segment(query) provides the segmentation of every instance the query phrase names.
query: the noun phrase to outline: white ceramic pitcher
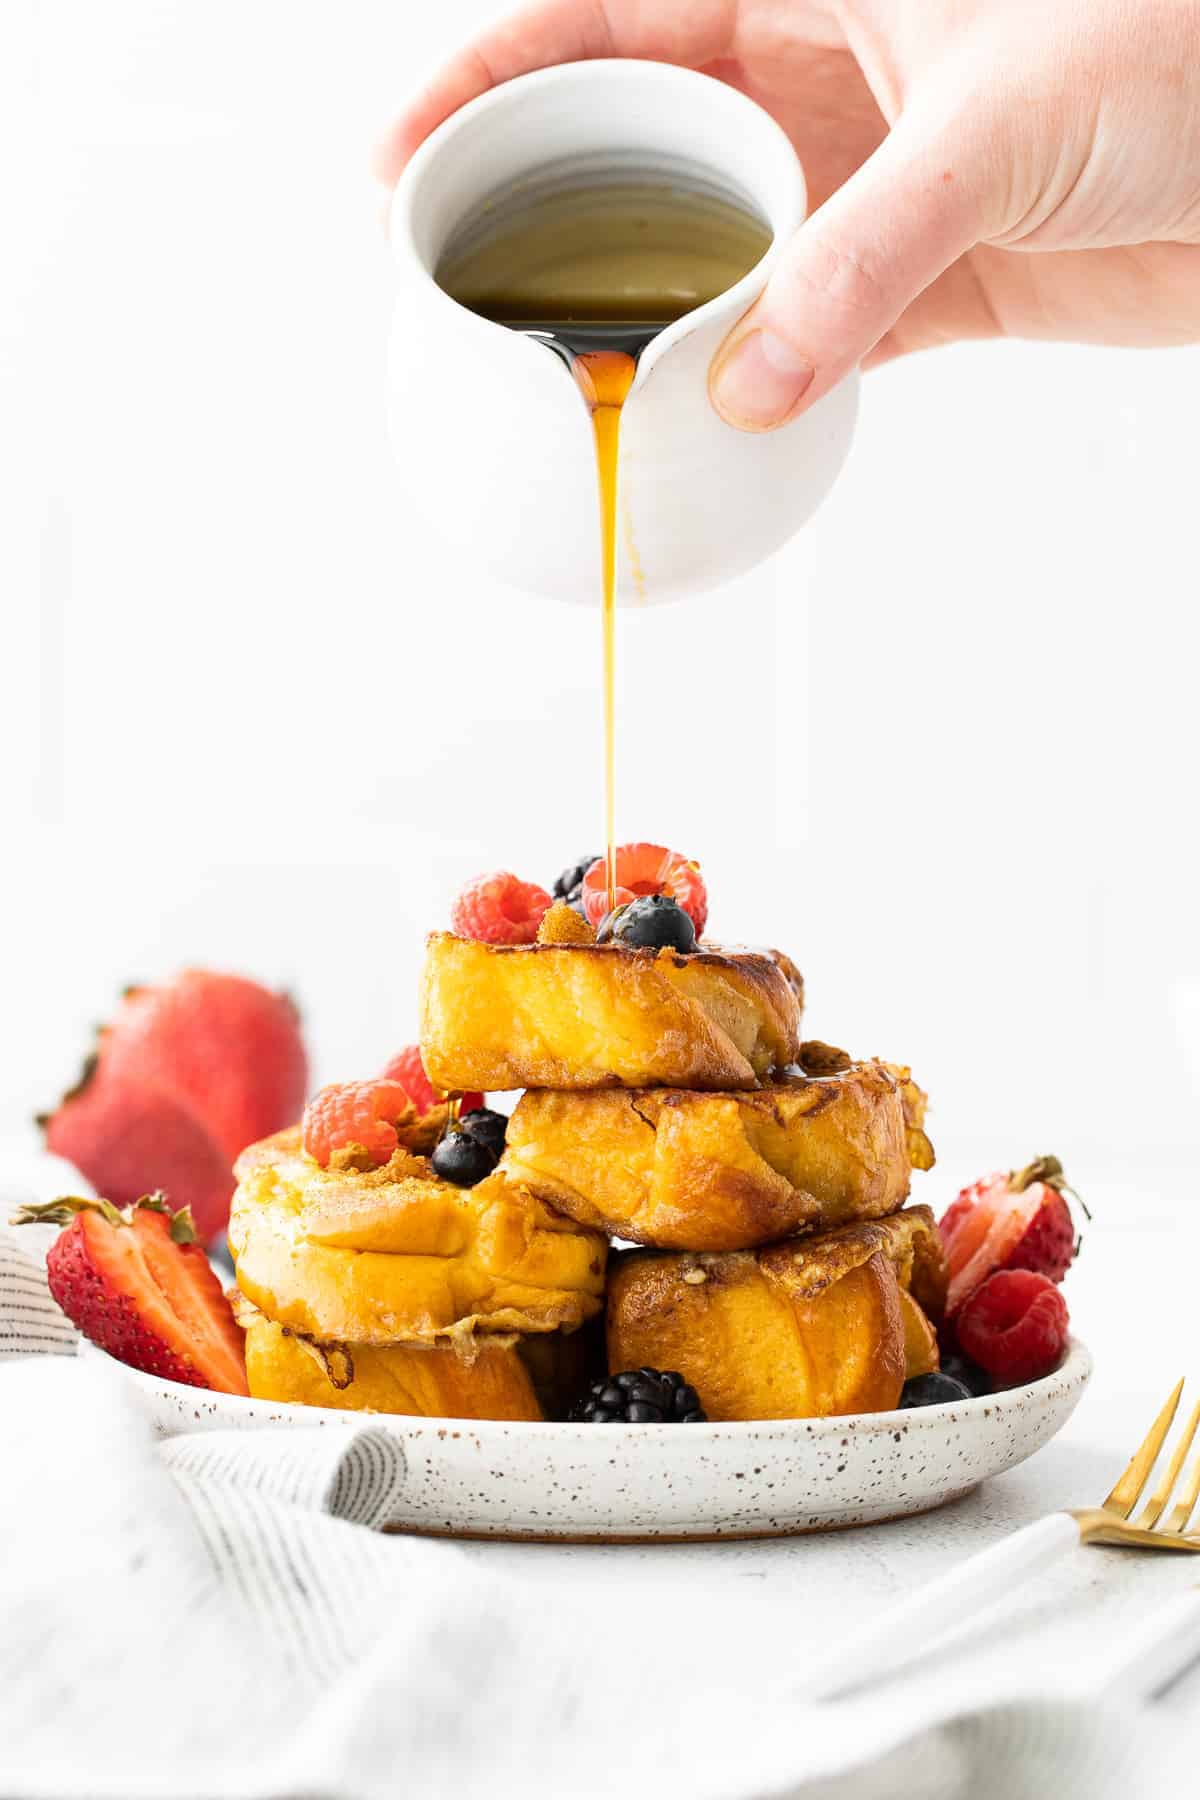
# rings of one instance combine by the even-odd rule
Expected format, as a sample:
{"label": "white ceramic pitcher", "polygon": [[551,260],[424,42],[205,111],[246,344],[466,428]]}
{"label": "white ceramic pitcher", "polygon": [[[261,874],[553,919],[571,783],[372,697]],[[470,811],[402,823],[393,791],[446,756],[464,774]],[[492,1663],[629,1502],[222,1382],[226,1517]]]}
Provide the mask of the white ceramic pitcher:
{"label": "white ceramic pitcher", "polygon": [[734,89],[703,75],[659,63],[613,59],[556,66],[500,85],[450,118],[419,148],[395,190],[390,235],[400,284],[390,360],[390,408],[393,439],[405,486],[426,519],[463,555],[515,587],[575,602],[598,603],[601,583],[596,470],[587,409],[563,361],[545,345],[469,312],[437,287],[432,274],[455,227],[484,201],[581,155],[594,167],[612,156],[614,173],[689,165],[700,178],[750,202],[775,233],[758,265],[731,289],[662,330],[643,353],[622,421],[618,600],[656,602],[679,598],[746,572],[790,538],[814,512],[845,460],[856,414],[857,377],[845,381],[802,416],[770,434],[741,433],[721,420],[708,401],[707,366],[727,331],[759,294],[782,248],[805,214],[805,181],[791,142],[767,113]]}

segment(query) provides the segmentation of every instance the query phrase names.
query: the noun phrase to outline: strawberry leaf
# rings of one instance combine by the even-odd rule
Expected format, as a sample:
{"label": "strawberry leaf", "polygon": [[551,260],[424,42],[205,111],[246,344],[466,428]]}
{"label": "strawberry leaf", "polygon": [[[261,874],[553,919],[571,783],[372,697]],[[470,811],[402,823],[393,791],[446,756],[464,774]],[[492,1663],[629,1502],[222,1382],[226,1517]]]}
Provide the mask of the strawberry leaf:
{"label": "strawberry leaf", "polygon": [[170,1215],[170,1236],[173,1241],[180,1244],[194,1243],[198,1241],[198,1235],[194,1223],[190,1206],[185,1206]]}
{"label": "strawberry leaf", "polygon": [[183,1244],[198,1241],[190,1206],[172,1212],[163,1193],[159,1191],[138,1200],[130,1207],[121,1210],[108,1200],[66,1196],[44,1203],[31,1203],[19,1209],[10,1222],[15,1225],[39,1223],[66,1226],[82,1212],[97,1212],[110,1224],[116,1227],[128,1226],[135,1212],[141,1210],[157,1212],[169,1219],[170,1234],[174,1242]]}
{"label": "strawberry leaf", "polygon": [[78,1214],[89,1211],[100,1213],[111,1225],[122,1225],[128,1222],[119,1210],[109,1201],[70,1196],[64,1196],[50,1202],[28,1204],[20,1208],[10,1221],[14,1225],[42,1223],[68,1226]]}

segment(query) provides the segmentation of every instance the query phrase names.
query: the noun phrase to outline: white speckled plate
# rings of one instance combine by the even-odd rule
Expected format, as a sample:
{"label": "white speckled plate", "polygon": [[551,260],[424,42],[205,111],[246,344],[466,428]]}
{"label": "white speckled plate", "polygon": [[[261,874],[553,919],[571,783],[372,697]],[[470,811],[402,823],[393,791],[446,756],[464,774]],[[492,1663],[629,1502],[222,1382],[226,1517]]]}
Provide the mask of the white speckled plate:
{"label": "white speckled plate", "polygon": [[[943,1407],[827,1419],[685,1426],[601,1426],[433,1420],[378,1414],[370,1418],[402,1440],[409,1479],[393,1524],[399,1530],[457,1536],[590,1542],[712,1539],[793,1534],[862,1524],[925,1511],[960,1497],[986,1478],[1018,1465],[1052,1437],[1072,1413],[1092,1370],[1086,1346],[1073,1339],[1064,1362],[1054,1374],[1022,1388]],[[212,1429],[317,1426],[341,1429],[369,1415],[219,1395],[125,1370],[163,1434]]]}

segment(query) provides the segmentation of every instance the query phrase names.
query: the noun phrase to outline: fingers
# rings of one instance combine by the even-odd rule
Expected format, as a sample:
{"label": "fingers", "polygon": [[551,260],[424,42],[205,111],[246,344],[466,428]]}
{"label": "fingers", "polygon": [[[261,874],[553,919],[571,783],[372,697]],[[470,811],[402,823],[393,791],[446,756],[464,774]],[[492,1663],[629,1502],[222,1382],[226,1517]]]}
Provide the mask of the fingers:
{"label": "fingers", "polygon": [[668,0],[540,0],[483,33],[439,72],[388,131],[375,152],[375,170],[380,180],[393,186],[416,148],[444,119],[497,84],[538,69],[572,61],[608,56],[642,57],[695,65],[721,55],[732,37],[736,10],[733,0],[693,0],[685,9]]}
{"label": "fingers", "polygon": [[864,371],[918,351],[953,342],[1002,336],[1005,328],[997,312],[994,290],[996,258],[1010,261],[1020,253],[994,251],[989,254],[978,247],[956,261],[913,302],[863,360]]}
{"label": "fingers", "polygon": [[806,222],[789,245],[764,294],[737,325],[715,357],[709,379],[713,403],[730,424],[749,430],[771,430],[814,402],[872,351],[916,298],[987,232],[990,215],[985,158],[974,142],[935,134],[930,140],[905,118],[861,169]]}

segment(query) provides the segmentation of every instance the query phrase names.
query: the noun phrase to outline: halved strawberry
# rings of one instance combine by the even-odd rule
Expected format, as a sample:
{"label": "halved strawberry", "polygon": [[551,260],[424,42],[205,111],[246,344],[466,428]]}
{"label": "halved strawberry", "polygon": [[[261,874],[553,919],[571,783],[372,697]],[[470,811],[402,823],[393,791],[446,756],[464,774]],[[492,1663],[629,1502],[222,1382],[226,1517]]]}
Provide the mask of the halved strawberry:
{"label": "halved strawberry", "polygon": [[66,1226],[47,1253],[47,1273],[52,1296],[80,1331],[107,1353],[137,1369],[181,1383],[228,1393],[248,1395],[242,1334],[220,1284],[197,1241],[187,1208],[171,1214],[161,1196],[150,1196],[120,1210],[107,1201],[71,1198],[23,1208],[15,1222],[57,1223]]}
{"label": "halved strawberry", "polygon": [[[664,894],[674,899],[690,916],[698,938],[703,934],[707,920],[707,892],[698,863],[660,845],[636,843],[618,847],[615,853],[615,906],[625,905],[639,896]],[[589,868],[583,878],[581,896],[587,918],[597,928],[609,911],[606,862],[600,857]]]}
{"label": "halved strawberry", "polygon": [[1057,1157],[1043,1157],[1015,1173],[996,1173],[964,1189],[943,1216],[939,1228],[946,1252],[950,1278],[946,1315],[951,1318],[992,1273],[1004,1269],[1028,1269],[1056,1282],[1061,1281],[1076,1252],[1076,1233],[1066,1195],[1071,1192]]}

